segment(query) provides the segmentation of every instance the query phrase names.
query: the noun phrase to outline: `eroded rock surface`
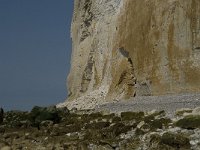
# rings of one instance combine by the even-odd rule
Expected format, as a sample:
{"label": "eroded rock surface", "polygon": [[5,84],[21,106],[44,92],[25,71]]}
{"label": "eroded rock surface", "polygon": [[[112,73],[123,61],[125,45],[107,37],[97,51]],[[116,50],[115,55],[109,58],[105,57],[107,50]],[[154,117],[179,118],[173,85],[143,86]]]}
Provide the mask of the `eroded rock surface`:
{"label": "eroded rock surface", "polygon": [[[118,99],[127,99],[134,96],[144,96],[199,92],[200,90],[200,7],[200,1],[198,0],[115,0],[74,0],[74,12],[71,31],[71,35],[73,43],[71,69],[68,80],[69,101],[73,101],[79,103],[85,99],[89,99],[95,103],[102,103]],[[87,108],[86,104],[83,108]]]}

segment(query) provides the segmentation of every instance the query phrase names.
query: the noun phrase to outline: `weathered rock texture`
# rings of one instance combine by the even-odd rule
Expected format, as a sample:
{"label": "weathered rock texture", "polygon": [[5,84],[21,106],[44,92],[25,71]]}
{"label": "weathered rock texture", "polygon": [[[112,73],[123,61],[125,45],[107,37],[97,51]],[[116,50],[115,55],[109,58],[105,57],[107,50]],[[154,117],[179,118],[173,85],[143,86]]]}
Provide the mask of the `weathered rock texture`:
{"label": "weathered rock texture", "polygon": [[73,44],[71,67],[70,73],[68,77],[68,81],[69,101],[74,100],[95,99],[98,104],[100,100],[127,99],[133,96],[161,95],[179,93],[200,92],[200,0],[74,0],[74,14],[72,24],[71,33]]}

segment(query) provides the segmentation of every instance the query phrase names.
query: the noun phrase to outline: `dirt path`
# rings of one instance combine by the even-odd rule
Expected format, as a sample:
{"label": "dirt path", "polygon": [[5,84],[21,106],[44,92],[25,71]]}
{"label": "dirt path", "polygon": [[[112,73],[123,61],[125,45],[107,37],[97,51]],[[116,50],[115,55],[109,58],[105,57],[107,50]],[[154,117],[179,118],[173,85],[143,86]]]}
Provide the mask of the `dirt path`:
{"label": "dirt path", "polygon": [[129,111],[150,111],[155,109],[158,110],[165,110],[168,116],[169,115],[174,115],[174,113],[177,109],[184,108],[191,108],[200,107],[200,94],[186,94],[184,95],[176,95],[158,96],[138,97],[133,98],[127,101],[118,102],[112,103],[108,103],[97,107],[96,109],[97,111],[108,110],[112,112],[116,112]]}

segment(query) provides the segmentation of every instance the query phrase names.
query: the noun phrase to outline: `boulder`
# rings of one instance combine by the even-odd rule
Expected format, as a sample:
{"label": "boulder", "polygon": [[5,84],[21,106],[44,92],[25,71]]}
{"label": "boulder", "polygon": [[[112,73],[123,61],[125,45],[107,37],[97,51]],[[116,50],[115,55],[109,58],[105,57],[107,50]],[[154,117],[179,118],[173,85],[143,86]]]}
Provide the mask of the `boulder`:
{"label": "boulder", "polygon": [[175,123],[176,126],[186,129],[191,129],[200,128],[200,115],[189,115],[179,120]]}
{"label": "boulder", "polygon": [[181,109],[177,109],[175,113],[177,117],[178,116],[182,116],[186,113],[192,113],[192,109],[188,108],[183,108]]}
{"label": "boulder", "polygon": [[193,116],[194,115],[200,115],[200,107],[198,107],[196,108],[192,111]]}
{"label": "boulder", "polygon": [[190,148],[190,145],[189,138],[188,138],[185,136],[181,134],[176,134],[168,132],[167,132],[163,134],[161,138],[161,141],[162,143],[178,149],[185,148]]}
{"label": "boulder", "polygon": [[148,136],[148,139],[145,144],[148,145],[148,149],[155,150],[157,149],[162,150],[186,150],[190,149],[190,144],[189,139],[188,137],[184,135],[179,133],[166,132],[163,134],[153,133]]}
{"label": "boulder", "polygon": [[122,121],[127,120],[135,120],[139,121],[144,118],[144,112],[121,112],[121,115]]}

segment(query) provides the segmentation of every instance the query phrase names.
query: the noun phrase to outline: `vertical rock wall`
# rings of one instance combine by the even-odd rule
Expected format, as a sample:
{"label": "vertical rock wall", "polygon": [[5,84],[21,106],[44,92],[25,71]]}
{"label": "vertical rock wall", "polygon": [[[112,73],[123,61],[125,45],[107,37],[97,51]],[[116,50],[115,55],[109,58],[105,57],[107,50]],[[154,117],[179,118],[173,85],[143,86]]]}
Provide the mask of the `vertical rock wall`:
{"label": "vertical rock wall", "polygon": [[69,100],[91,98],[97,100],[100,104],[100,100],[127,99],[134,96],[161,95],[166,94],[200,92],[200,0],[74,0],[74,14],[72,23],[71,34],[73,45],[71,65],[71,70],[68,79]]}
{"label": "vertical rock wall", "polygon": [[155,95],[179,93],[194,92],[200,91],[200,24],[200,1],[196,0],[139,0],[128,0],[124,5],[119,18],[119,30],[115,45],[116,47],[123,46],[128,51],[133,62],[134,70],[137,80],[137,88],[138,94],[148,94]]}

